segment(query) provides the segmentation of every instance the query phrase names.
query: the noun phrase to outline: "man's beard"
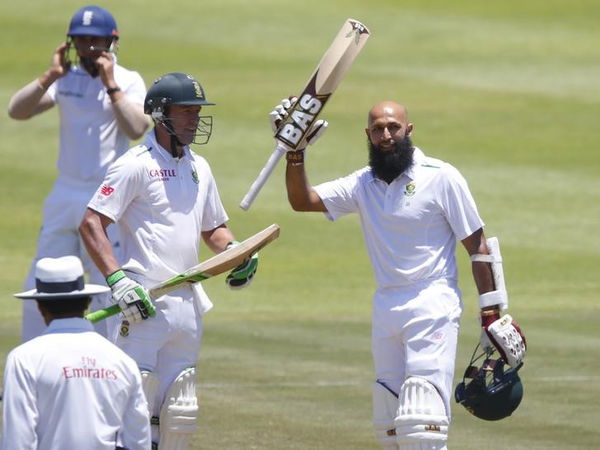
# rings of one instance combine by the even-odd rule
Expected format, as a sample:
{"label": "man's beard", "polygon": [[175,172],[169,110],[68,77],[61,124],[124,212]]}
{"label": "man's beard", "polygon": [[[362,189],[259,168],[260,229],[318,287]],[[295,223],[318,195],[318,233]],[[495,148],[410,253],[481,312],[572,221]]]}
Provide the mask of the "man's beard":
{"label": "man's beard", "polygon": [[95,78],[99,75],[99,69],[95,59],[87,57],[80,57],[80,63],[83,68],[89,73],[89,75]]}
{"label": "man's beard", "polygon": [[414,148],[410,137],[406,136],[401,141],[395,142],[393,147],[388,150],[383,150],[375,145],[368,139],[369,157],[369,164],[375,177],[379,178],[389,184],[397,177],[413,165],[413,158]]}

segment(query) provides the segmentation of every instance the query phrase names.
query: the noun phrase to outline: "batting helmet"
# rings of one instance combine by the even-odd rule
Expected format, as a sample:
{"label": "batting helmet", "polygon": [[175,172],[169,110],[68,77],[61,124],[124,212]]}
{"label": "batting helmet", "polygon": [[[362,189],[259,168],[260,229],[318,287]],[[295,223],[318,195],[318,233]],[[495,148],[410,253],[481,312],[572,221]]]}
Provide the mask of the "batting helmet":
{"label": "batting helmet", "polygon": [[118,31],[116,21],[110,12],[100,7],[91,5],[92,6],[86,6],[78,10],[73,16],[70,22],[67,34],[69,36],[87,36],[110,37],[118,39]]}
{"label": "batting helmet", "polygon": [[[197,106],[216,105],[207,101],[204,90],[199,82],[192,76],[184,73],[174,72],[163,75],[156,79],[151,87],[149,88],[144,101],[144,112],[150,115],[155,121],[163,123],[170,133],[174,133],[166,113],[166,107],[173,105],[190,106]],[[212,132],[212,116],[200,116],[197,132],[194,139],[194,143],[199,144],[206,144]]]}
{"label": "batting helmet", "polygon": [[523,395],[523,387],[518,372],[522,365],[504,371],[506,364],[501,358],[491,360],[491,354],[485,354],[485,358],[481,366],[477,367],[474,363],[484,355],[473,357],[463,376],[463,381],[457,385],[455,392],[455,401],[461,404],[472,414],[480,419],[492,421],[502,419],[511,415],[521,402]]}
{"label": "batting helmet", "polygon": [[162,112],[166,106],[173,105],[215,105],[206,100],[204,90],[199,82],[192,76],[187,74],[176,72],[172,72],[164,75],[156,79],[153,84],[149,89],[145,98],[144,107],[145,113],[153,115],[158,112]]}

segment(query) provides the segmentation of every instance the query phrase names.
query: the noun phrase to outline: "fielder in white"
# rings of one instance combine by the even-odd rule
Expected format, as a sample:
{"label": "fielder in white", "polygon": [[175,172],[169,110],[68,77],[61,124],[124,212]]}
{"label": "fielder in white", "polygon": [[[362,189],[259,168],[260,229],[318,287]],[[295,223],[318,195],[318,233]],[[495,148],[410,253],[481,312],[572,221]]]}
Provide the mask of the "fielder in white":
{"label": "fielder in white", "polygon": [[[60,133],[58,163],[58,177],[51,192],[45,201],[43,212],[43,224],[39,235],[36,254],[25,282],[26,290],[34,286],[33,274],[36,261],[44,257],[54,257],[78,254],[93,283],[104,283],[103,278],[90,259],[80,241],[77,229],[89,201],[105,174],[108,165],[129,148],[129,139],[141,138],[149,125],[149,118],[143,113],[143,104],[146,88],[140,75],[117,64],[115,55],[118,41],[117,24],[108,10],[95,6],[87,6],[78,10],[71,19],[67,33],[67,40],[55,50],[48,70],[14,94],[10,101],[8,112],[13,119],[26,120],[58,104],[60,116]],[[40,334],[45,327],[42,318],[32,301],[23,304],[22,338],[24,342]],[[108,296],[95,296],[91,306],[93,310],[107,306]],[[108,327],[111,321],[98,323],[96,330],[107,337],[110,333]],[[116,243],[117,232],[116,227],[110,227]],[[70,60],[70,53],[75,53],[75,61]],[[112,321],[113,329],[119,323]]]}
{"label": "fielder in white", "polygon": [[[456,240],[460,240],[473,259],[472,270],[479,294],[483,329],[482,344],[487,348],[495,345],[509,364],[519,365],[526,348],[517,324],[506,314],[500,321],[500,310],[508,307],[502,276],[500,259],[491,252],[483,232],[483,224],[466,182],[459,172],[448,163],[425,156],[409,139],[414,125],[408,121],[405,106],[389,101],[376,104],[368,114],[369,165],[345,177],[313,187],[308,183],[304,167],[304,151],[287,152],[286,182],[289,201],[294,210],[323,212],[331,221],[353,212],[360,216],[363,233],[378,287],[373,299],[372,314],[372,351],[376,380],[373,386],[373,420],[377,439],[384,449],[445,449],[450,421],[450,406],[459,324],[462,308],[455,257]],[[283,101],[271,114],[272,125],[276,126],[290,108],[290,101]],[[308,144],[312,144],[328,125],[315,122]]]}
{"label": "fielder in white", "polygon": [[[194,367],[197,363],[202,332],[202,316],[213,306],[199,283],[187,286],[159,298],[153,307],[145,289],[174,276],[197,264],[202,240],[213,252],[218,253],[235,244],[234,236],[226,225],[228,217],[222,205],[210,167],[204,158],[190,151],[189,143],[207,143],[212,129],[212,116],[198,116],[205,105],[214,105],[206,100],[203,88],[194,77],[181,73],[169,73],[157,79],[148,91],[145,102],[146,111],[155,120],[155,126],[142,144],[131,149],[111,166],[104,181],[91,201],[80,227],[81,234],[90,254],[112,288],[114,301],[121,306],[124,318],[117,344],[136,360],[141,372],[153,422],[153,442],[161,449],[178,450],[187,448],[197,426],[198,409],[195,388],[196,376]],[[257,268],[257,255],[228,274],[226,281],[231,288],[240,288],[249,284]],[[106,227],[113,222],[119,223],[122,235],[121,258],[116,259],[105,231]]]}
{"label": "fielder in white", "polygon": [[90,303],[92,295],[109,291],[109,287],[84,283],[84,271],[80,260],[75,255],[56,258],[44,258],[37,262],[35,270],[36,288],[14,295],[23,299],[34,299],[48,326],[42,334],[12,350],[7,359],[4,376],[3,421],[2,448],[6,450],[27,450],[36,449],[53,450],[76,449],[114,450],[121,448],[132,450],[148,450],[150,446],[150,425],[148,417],[148,407],[142,388],[142,381],[135,362],[121,350],[94,331],[92,325],[82,317]]}

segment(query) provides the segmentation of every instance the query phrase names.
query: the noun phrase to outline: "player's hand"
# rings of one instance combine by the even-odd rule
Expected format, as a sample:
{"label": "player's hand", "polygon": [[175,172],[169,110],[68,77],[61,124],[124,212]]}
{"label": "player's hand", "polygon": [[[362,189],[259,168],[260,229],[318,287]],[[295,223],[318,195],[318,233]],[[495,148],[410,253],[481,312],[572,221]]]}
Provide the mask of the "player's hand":
{"label": "player's hand", "polygon": [[527,347],[526,340],[517,322],[508,314],[500,317],[499,310],[487,310],[481,312],[481,318],[482,332],[480,340],[480,344],[484,350],[489,350],[493,347],[497,349],[505,362],[512,367],[516,367],[523,362],[526,352]]}
{"label": "player's hand", "polygon": [[58,46],[54,52],[51,59],[50,66],[46,74],[50,82],[50,83],[66,75],[71,65],[70,61],[68,60],[67,53],[70,47],[69,43],[65,42]]}
{"label": "player's hand", "polygon": [[104,86],[108,87],[112,86],[116,84],[114,78],[114,61],[113,54],[107,51],[102,51],[98,57],[95,61],[101,80]]}
{"label": "player's hand", "polygon": [[[279,127],[289,114],[290,111],[293,107],[297,100],[297,97],[289,97],[281,100],[281,103],[274,108],[269,114],[270,123],[274,134],[276,133]],[[312,124],[305,138],[308,145],[313,145],[327,129],[328,123],[326,120],[320,119]],[[293,149],[283,142],[278,140],[278,145],[285,149],[285,151],[300,151],[305,148]]]}
{"label": "player's hand", "polygon": [[[256,272],[258,265],[258,253],[254,253],[249,259],[232,270],[226,278],[226,283],[229,288],[235,290],[249,286]],[[227,245],[227,249],[237,246],[240,242],[234,241]]]}
{"label": "player's hand", "polygon": [[126,320],[132,323],[139,322],[155,315],[156,311],[152,303],[148,293],[141,285],[128,277],[121,269],[106,277],[107,284],[111,288],[113,301],[118,304]]}

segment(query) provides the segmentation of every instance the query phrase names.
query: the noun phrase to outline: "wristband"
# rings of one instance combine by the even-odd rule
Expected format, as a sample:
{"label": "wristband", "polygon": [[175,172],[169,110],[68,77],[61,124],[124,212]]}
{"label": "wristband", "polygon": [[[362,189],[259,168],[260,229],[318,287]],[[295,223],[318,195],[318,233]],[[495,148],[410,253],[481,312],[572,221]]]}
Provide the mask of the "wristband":
{"label": "wristband", "polygon": [[126,274],[123,272],[124,271],[120,269],[106,277],[106,281],[108,286],[111,287],[116,283],[121,280],[121,279],[126,278]]}
{"label": "wristband", "polygon": [[481,310],[480,315],[481,325],[486,329],[495,321],[500,318],[500,308],[494,308],[487,310]]}
{"label": "wristband", "polygon": [[112,88],[106,89],[106,93],[109,95],[111,95],[116,92],[121,91],[120,87],[114,87],[116,88]]}
{"label": "wristband", "polygon": [[291,151],[286,153],[286,160],[289,165],[295,166],[304,164],[304,150],[300,150],[296,151]]}

